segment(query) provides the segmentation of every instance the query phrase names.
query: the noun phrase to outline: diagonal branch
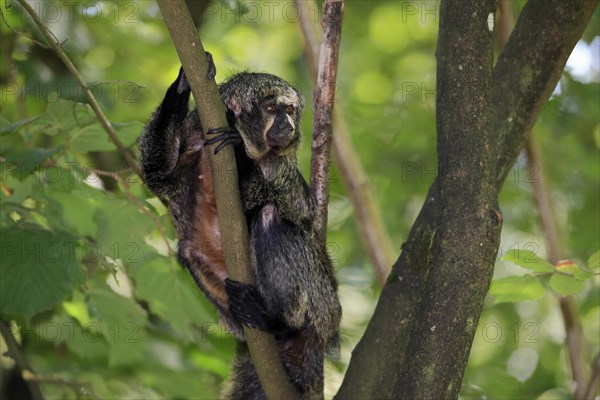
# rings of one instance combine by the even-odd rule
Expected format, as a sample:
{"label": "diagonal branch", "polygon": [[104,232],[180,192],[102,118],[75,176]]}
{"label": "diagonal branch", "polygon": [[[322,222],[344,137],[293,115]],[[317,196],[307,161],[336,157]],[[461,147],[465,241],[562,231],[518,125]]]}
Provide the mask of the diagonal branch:
{"label": "diagonal branch", "polygon": [[[251,267],[249,239],[239,191],[238,177],[233,149],[229,145],[216,155],[211,151],[207,152],[210,164],[217,206],[219,224],[227,269],[231,278],[251,285],[255,280]],[[183,0],[174,1],[168,0],[158,0],[158,4],[182,64],[193,93],[204,130],[227,126],[224,107],[215,81],[206,79],[208,67],[203,46],[197,35],[194,25]],[[277,346],[273,337],[265,332],[244,327],[245,337],[255,339],[246,341],[262,387],[268,399],[294,399],[298,397],[295,389],[290,382],[278,354]]]}
{"label": "diagonal branch", "polygon": [[87,99],[90,106],[96,115],[107,134],[116,147],[118,151],[125,160],[130,168],[141,178],[141,174],[138,166],[128,149],[123,145],[113,127],[104,114],[86,82],[66,54],[52,33],[43,23],[38,16],[33,8],[24,0],[19,0],[20,5],[28,12],[44,36],[51,47],[56,53],[76,80],[82,89]]}
{"label": "diagonal branch", "polygon": [[494,93],[492,103],[494,110],[493,124],[497,135],[495,146],[498,174],[498,185],[502,185],[510,169],[515,162],[519,152],[514,149],[521,149],[543,106],[555,88],[570,54],[583,33],[599,1],[595,0],[529,0],[524,8],[510,37],[495,66],[492,79]]}

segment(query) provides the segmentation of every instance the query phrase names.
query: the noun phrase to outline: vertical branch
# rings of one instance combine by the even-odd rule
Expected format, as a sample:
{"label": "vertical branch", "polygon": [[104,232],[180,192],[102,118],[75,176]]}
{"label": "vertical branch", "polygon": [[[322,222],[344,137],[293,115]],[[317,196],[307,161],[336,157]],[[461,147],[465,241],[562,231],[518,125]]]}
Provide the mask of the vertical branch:
{"label": "vertical branch", "polygon": [[502,218],[497,202],[498,191],[495,184],[495,166],[492,148],[494,137],[490,123],[492,116],[490,107],[493,58],[493,36],[489,21],[493,21],[496,5],[495,0],[476,1],[446,0],[441,2],[437,53],[437,97],[436,101],[438,168],[438,193],[433,199],[440,213],[431,251],[430,268],[416,312],[414,328],[411,333],[400,377],[396,385],[394,396],[407,399],[440,398],[450,399],[458,396],[470,350],[485,297],[491,280],[500,238]]}
{"label": "vertical branch", "polygon": [[329,171],[330,151],[332,132],[332,113],[335,95],[335,88],[344,4],[343,0],[325,0],[323,4],[323,15],[322,24],[324,31],[323,41],[321,45],[317,82],[314,92],[313,99],[314,114],[313,119],[313,131],[311,169],[311,189],[316,198],[317,204],[317,213],[315,221],[315,228],[318,240],[325,241],[327,225],[327,214],[329,183]]}
{"label": "vertical branch", "polygon": [[[254,283],[255,278],[251,268],[249,239],[239,191],[239,183],[233,149],[227,145],[219,154],[207,151],[210,164],[218,214],[219,225],[227,270],[231,278],[249,284]],[[224,107],[215,80],[207,80],[208,66],[203,46],[197,35],[194,25],[183,0],[158,0],[158,4],[182,64],[194,96],[202,125],[205,130],[227,126]],[[264,392],[269,399],[297,399],[298,394],[289,380],[279,356],[277,346],[273,336],[263,331],[243,327],[248,347]]]}
{"label": "vertical branch", "polygon": [[[340,107],[333,107],[333,154],[338,171],[351,203],[355,214],[359,235],[374,268],[377,281],[381,287],[384,284],[394,259],[395,253],[381,216],[380,210],[375,200],[365,172],[355,148],[352,144],[345,118]],[[294,0],[300,10],[300,24],[305,41],[305,56],[311,81],[316,81],[318,67],[317,65],[319,42],[317,35],[318,24],[310,19],[311,12],[308,5],[313,3],[303,0]]]}

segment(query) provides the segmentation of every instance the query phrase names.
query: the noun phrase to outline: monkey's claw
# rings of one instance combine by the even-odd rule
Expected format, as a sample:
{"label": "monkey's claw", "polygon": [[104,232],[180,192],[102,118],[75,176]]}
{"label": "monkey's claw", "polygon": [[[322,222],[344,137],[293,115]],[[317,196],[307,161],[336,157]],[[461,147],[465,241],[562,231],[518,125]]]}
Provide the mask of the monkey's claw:
{"label": "monkey's claw", "polygon": [[237,145],[242,143],[242,139],[238,132],[234,129],[230,127],[223,127],[211,129],[206,132],[207,135],[216,135],[216,136],[206,140],[205,143],[209,145],[219,143],[213,153],[216,154],[222,150],[227,144]]}
{"label": "monkey's claw", "polygon": [[254,286],[244,284],[235,280],[225,279],[225,288],[229,298],[229,305],[230,311],[237,320],[246,325],[252,328],[257,328],[263,330],[268,330],[269,326],[268,322],[268,314],[263,300],[257,290]]}

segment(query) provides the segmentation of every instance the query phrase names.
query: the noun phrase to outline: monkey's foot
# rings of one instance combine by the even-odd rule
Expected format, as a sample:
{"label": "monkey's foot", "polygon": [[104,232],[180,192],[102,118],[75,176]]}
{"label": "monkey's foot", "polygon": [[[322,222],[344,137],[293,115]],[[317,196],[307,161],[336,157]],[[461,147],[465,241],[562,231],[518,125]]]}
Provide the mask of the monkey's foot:
{"label": "monkey's foot", "polygon": [[242,140],[240,134],[234,129],[230,127],[223,127],[219,128],[211,129],[206,132],[207,135],[217,135],[205,141],[205,143],[209,145],[219,143],[214,152],[215,155],[224,148],[227,144],[237,145],[241,144]]}
{"label": "monkey's foot", "polygon": [[207,58],[208,63],[207,80],[212,80],[215,78],[217,71],[216,72],[216,67],[214,63],[213,57],[211,53],[206,51],[205,53]]}
{"label": "monkey's foot", "polygon": [[232,314],[238,321],[252,328],[257,328],[266,330],[267,326],[268,314],[262,297],[254,286],[249,285],[230,279],[225,280],[227,294],[229,298],[229,307]]}

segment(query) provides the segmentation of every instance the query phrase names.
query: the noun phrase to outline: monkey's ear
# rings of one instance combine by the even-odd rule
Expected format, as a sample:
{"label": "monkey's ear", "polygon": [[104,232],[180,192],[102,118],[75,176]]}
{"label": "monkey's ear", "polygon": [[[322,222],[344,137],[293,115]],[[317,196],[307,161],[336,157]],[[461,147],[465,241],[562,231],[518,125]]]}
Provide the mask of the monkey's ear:
{"label": "monkey's ear", "polygon": [[242,108],[240,103],[237,99],[233,98],[231,98],[226,101],[225,100],[225,104],[228,109],[232,111],[236,118],[241,114]]}

